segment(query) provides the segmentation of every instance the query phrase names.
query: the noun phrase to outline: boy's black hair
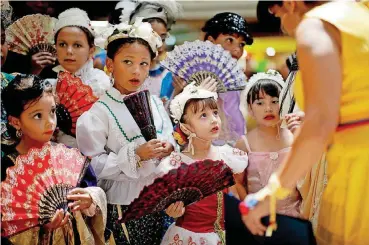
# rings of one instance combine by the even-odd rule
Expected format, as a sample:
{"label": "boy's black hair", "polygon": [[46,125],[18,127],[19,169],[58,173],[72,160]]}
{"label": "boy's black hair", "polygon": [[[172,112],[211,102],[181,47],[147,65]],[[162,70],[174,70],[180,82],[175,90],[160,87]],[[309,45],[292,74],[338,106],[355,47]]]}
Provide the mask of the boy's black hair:
{"label": "boy's black hair", "polygon": [[228,12],[227,12],[217,14],[206,22],[204,27],[202,29],[203,32],[205,32],[205,36],[204,40],[207,40],[209,36],[214,37],[212,38],[217,39],[220,34],[237,34],[244,37],[245,41],[247,45],[251,45],[253,42],[253,38],[248,28],[248,24],[245,19],[241,16],[237,14]]}

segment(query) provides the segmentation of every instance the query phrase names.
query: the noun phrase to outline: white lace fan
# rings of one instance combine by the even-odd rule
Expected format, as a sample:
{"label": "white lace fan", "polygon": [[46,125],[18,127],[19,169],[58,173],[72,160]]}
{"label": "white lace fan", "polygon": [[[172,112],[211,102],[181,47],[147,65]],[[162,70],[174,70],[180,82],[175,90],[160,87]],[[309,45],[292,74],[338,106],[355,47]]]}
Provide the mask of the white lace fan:
{"label": "white lace fan", "polygon": [[46,15],[35,14],[33,15],[28,15],[21,18],[16,21],[6,29],[6,36],[7,42],[11,51],[24,55],[33,54],[44,51],[54,54],[57,52],[54,45],[54,27],[57,19]]}
{"label": "white lace fan", "polygon": [[197,40],[193,42],[186,42],[182,45],[174,47],[174,50],[168,53],[166,58],[160,63],[169,70],[183,79],[188,83],[194,82],[198,85],[206,78],[210,76],[217,80],[218,85],[217,92],[222,92],[238,90],[243,90],[246,85],[246,77],[241,68],[237,63],[237,60],[233,58],[229,52],[223,49],[220,45],[216,45],[208,41],[201,41]]}

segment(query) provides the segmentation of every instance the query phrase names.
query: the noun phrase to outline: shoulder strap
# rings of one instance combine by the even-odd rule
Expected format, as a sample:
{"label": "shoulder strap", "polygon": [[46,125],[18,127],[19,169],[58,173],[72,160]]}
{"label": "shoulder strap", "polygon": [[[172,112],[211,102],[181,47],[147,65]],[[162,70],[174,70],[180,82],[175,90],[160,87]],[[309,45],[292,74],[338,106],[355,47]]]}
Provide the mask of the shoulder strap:
{"label": "shoulder strap", "polygon": [[242,135],[242,138],[245,144],[247,150],[250,154],[251,150],[248,142],[246,135]]}

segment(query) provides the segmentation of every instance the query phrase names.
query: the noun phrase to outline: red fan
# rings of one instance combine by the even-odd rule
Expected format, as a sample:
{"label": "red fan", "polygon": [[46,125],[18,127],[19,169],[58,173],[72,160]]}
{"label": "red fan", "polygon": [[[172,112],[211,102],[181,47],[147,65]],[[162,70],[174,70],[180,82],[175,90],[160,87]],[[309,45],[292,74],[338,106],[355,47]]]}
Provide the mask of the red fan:
{"label": "red fan", "polygon": [[140,129],[142,134],[146,141],[148,141],[152,139],[156,139],[157,135],[156,134],[156,130],[152,113],[150,99],[150,95],[148,90],[144,90],[129,95],[124,98],[124,102]]}
{"label": "red fan", "polygon": [[234,185],[234,180],[232,170],[222,161],[205,160],[203,161],[197,161],[190,164],[182,163],[179,168],[171,170],[163,176],[155,180],[153,184],[145,187],[141,192],[139,197],[132,202],[124,213],[120,222],[124,223],[130,220],[134,220],[146,215],[164,210],[171,204],[177,201],[183,201],[185,206],[189,205],[230,186]]}
{"label": "red fan", "polygon": [[9,236],[36,226],[45,224],[52,218],[58,209],[67,209],[67,192],[78,185],[88,166],[88,160],[76,149],[70,149],[62,144],[55,144],[47,143],[40,149],[32,148],[26,155],[19,156],[16,160],[15,166],[7,169],[7,178],[1,184],[2,236]]}
{"label": "red fan", "polygon": [[77,120],[84,112],[89,110],[94,103],[99,99],[93,95],[93,92],[90,86],[83,84],[80,78],[76,77],[68,72],[60,72],[58,76],[58,80],[56,90],[57,94],[59,98],[59,104],[57,108],[57,117],[58,127],[65,133],[74,136],[76,131],[76,124]]}

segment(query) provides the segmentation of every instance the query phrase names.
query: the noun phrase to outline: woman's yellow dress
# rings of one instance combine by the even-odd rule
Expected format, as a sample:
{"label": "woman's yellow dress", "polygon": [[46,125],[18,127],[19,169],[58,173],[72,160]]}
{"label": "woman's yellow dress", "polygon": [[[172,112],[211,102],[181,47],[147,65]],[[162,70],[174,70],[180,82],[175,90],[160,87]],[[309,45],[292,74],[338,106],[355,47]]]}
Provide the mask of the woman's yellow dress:
{"label": "woman's yellow dress", "polygon": [[[353,126],[342,130],[337,130],[327,151],[328,172],[328,184],[324,192],[320,210],[317,232],[318,245],[369,245],[369,123],[359,125],[354,122],[369,120],[369,9],[363,4],[345,1],[327,3],[313,9],[306,14],[305,18],[318,18],[331,24],[339,30],[341,35],[341,59],[343,79],[340,110],[340,125],[351,124]],[[303,109],[303,90],[301,77],[297,77],[295,84],[295,93],[298,105]]]}

